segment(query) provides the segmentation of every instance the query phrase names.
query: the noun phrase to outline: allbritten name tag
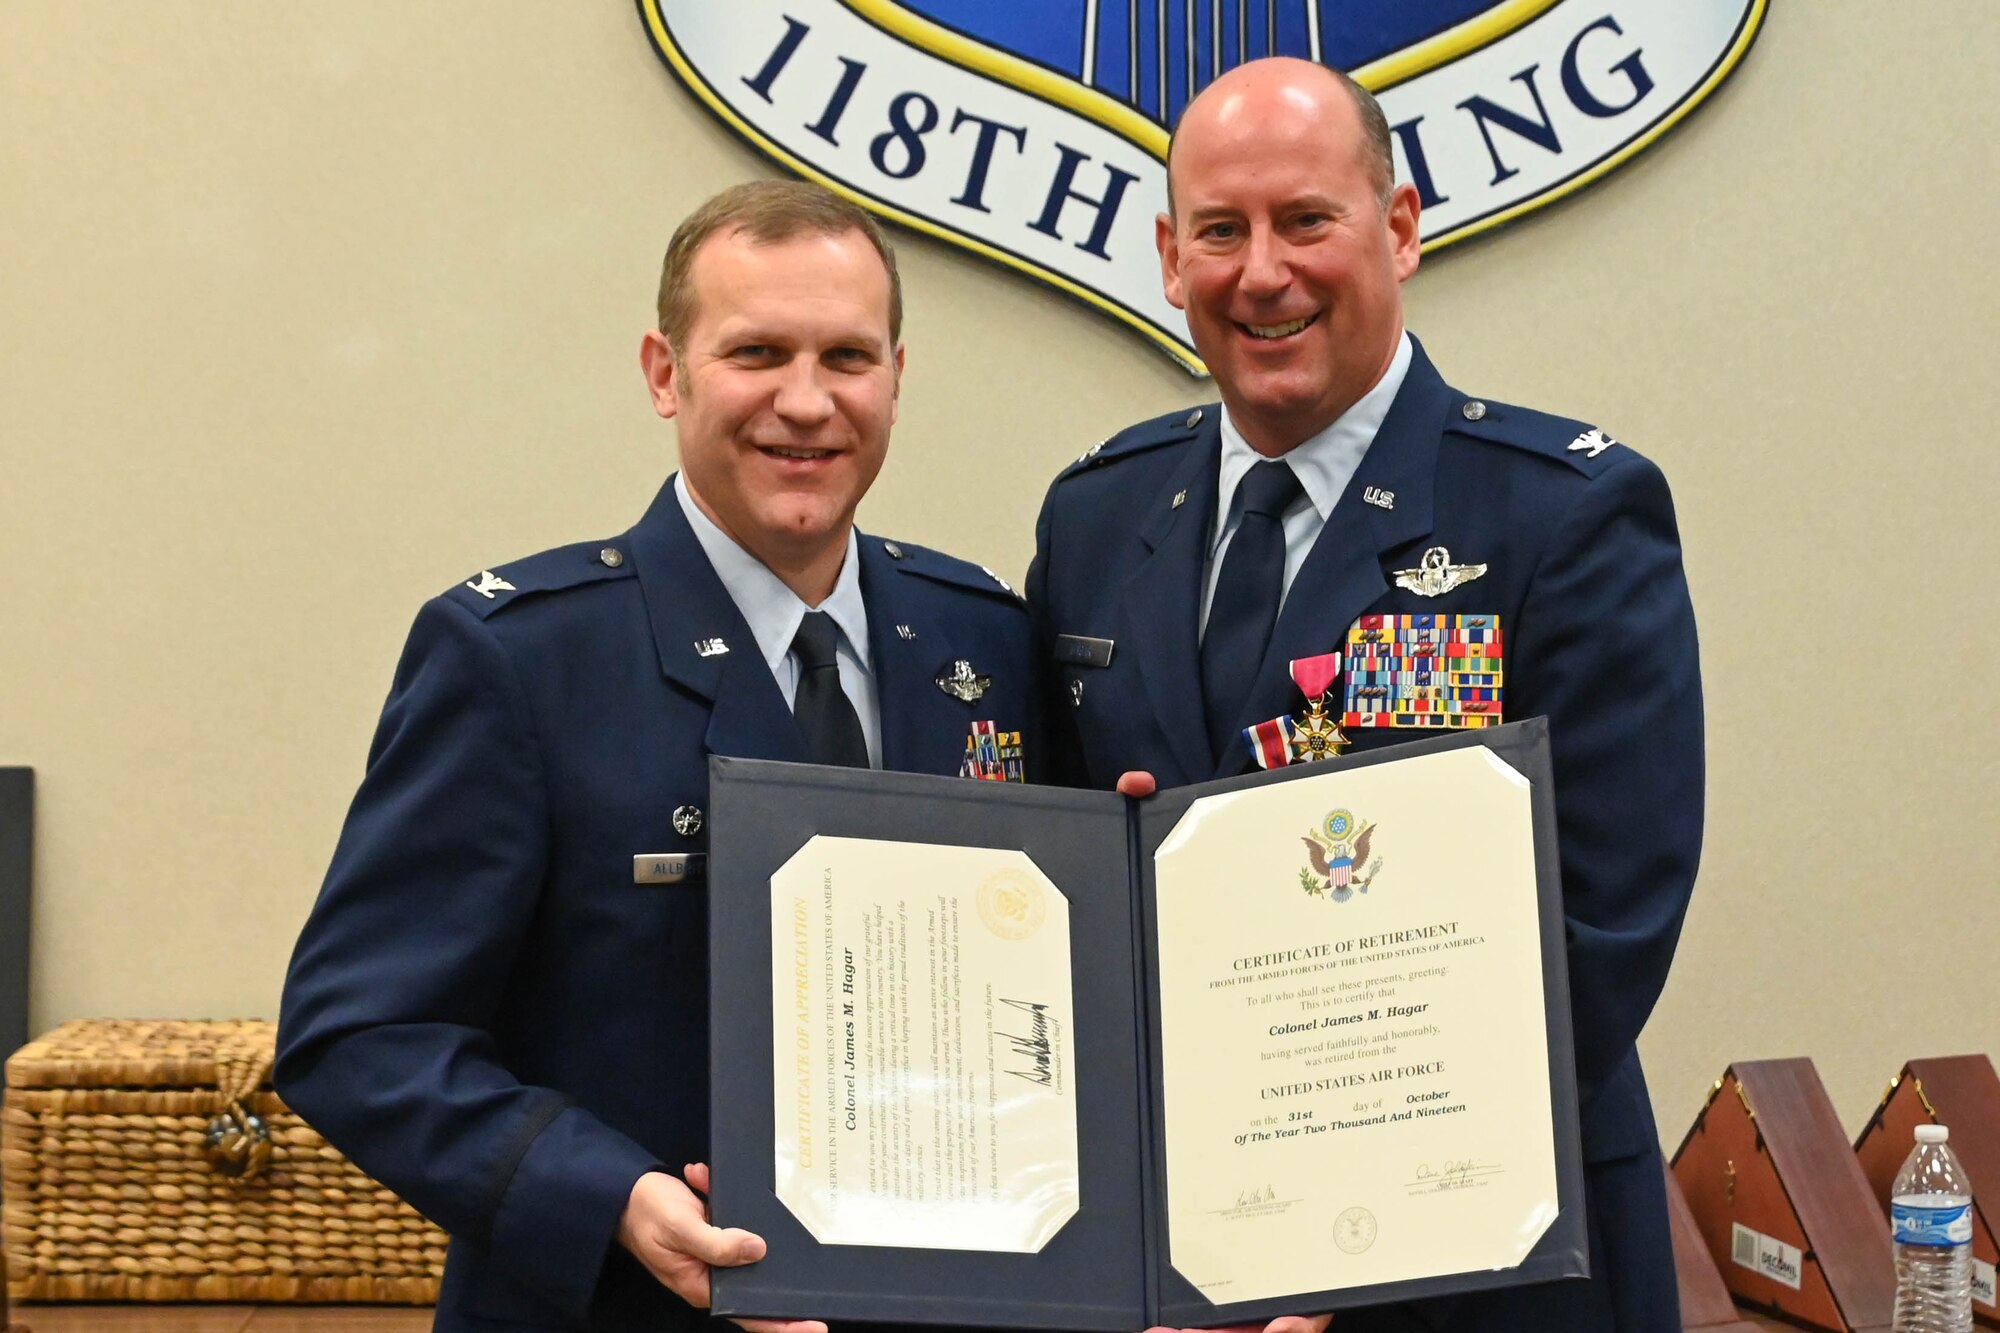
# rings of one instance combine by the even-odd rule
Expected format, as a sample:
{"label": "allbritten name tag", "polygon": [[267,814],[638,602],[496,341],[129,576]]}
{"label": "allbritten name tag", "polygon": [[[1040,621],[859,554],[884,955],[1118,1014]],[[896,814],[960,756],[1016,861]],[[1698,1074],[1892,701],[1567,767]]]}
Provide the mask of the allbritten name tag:
{"label": "allbritten name tag", "polygon": [[661,853],[657,854],[641,854],[633,856],[633,883],[643,885],[676,884],[688,881],[704,881],[706,872],[706,853]]}
{"label": "allbritten name tag", "polygon": [[1498,614],[1425,614],[1363,616],[1348,630],[1342,726],[1353,728],[1480,728],[1500,725],[1503,712],[1503,638]]}

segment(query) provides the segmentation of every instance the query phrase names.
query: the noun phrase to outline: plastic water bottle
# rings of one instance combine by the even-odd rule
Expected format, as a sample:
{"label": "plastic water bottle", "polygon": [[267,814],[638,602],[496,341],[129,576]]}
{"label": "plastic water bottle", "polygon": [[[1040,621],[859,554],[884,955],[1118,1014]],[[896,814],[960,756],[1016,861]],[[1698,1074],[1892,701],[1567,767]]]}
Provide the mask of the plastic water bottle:
{"label": "plastic water bottle", "polygon": [[1948,1129],[1941,1125],[1917,1125],[1914,1149],[1898,1173],[1892,1192],[1892,1227],[1897,1275],[1893,1325],[1895,1333],[1970,1333],[1972,1204],[1969,1180],[1948,1145]]}

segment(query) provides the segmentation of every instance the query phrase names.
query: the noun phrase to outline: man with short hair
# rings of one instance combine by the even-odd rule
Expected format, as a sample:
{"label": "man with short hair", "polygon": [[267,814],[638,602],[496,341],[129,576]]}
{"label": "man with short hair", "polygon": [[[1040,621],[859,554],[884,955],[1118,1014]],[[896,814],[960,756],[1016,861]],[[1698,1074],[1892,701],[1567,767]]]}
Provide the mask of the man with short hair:
{"label": "man with short hair", "polygon": [[[1048,744],[1062,780],[1139,794],[1288,761],[1287,739],[1339,725],[1358,751],[1437,734],[1437,725],[1549,717],[1589,1220],[1591,1278],[1339,1314],[1336,1329],[1596,1330],[1679,1329],[1658,1141],[1634,1044],[1668,972],[1699,858],[1703,794],[1702,715],[1695,633],[1668,487],[1652,462],[1588,426],[1450,389],[1404,326],[1401,285],[1419,266],[1419,196],[1394,180],[1387,125],[1371,96],[1342,74],[1299,60],[1253,61],[1217,79],[1190,104],[1171,142],[1169,211],[1156,224],[1164,284],[1215,379],[1222,402],[1139,424],[1093,448],[1052,483],[1040,518],[1028,596],[1050,677]],[[1469,681],[1402,667],[1394,648],[1407,636],[1417,662],[1440,625],[1473,626],[1491,676]],[[1346,660],[1348,679],[1321,680],[1353,632],[1383,640],[1385,665]],[[1322,718],[1301,693],[1307,679],[1324,691]]]}
{"label": "man with short hair", "polygon": [[[426,604],[412,629],[354,804],[286,981],[275,1079],[282,1096],[341,1150],[451,1233],[437,1329],[688,1329],[705,1322],[709,1267],[755,1261],[762,1239],[706,1221],[709,1051],[705,885],[707,757],[719,754],[947,774],[961,771],[972,732],[1027,733],[1024,759],[1034,761],[1029,623],[1017,596],[989,572],[923,548],[859,534],[852,516],[886,457],[902,366],[899,286],[889,242],[862,211],[814,184],[765,182],[724,191],[683,223],[666,252],[656,330],[645,333],[640,358],[657,413],[677,421],[682,467],[632,529],[484,571]],[[971,702],[943,688],[966,665],[991,684]],[[776,1333],[825,1333],[820,1322],[748,1322]]]}

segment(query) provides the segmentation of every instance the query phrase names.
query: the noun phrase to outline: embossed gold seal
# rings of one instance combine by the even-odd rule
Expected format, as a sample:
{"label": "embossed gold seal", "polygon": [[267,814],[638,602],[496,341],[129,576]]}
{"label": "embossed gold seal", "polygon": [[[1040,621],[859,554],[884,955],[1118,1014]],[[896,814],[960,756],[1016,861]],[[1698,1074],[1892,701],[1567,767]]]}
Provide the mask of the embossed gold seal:
{"label": "embossed gold seal", "polygon": [[1002,869],[987,875],[980,883],[977,902],[980,919],[992,933],[1005,940],[1020,940],[1029,938],[1039,930],[1047,915],[1046,889],[1034,877],[1019,869]]}

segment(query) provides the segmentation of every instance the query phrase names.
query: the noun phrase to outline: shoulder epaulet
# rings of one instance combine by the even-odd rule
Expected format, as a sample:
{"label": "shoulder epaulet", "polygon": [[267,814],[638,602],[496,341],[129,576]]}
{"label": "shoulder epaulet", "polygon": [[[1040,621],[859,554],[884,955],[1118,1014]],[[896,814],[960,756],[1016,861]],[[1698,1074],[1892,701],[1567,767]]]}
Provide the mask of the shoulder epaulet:
{"label": "shoulder epaulet", "polygon": [[1181,410],[1135,424],[1090,447],[1057,476],[1058,481],[1161,446],[1182,442],[1190,438],[1219,408],[1211,404]]}
{"label": "shoulder epaulet", "polygon": [[865,536],[860,539],[865,542],[877,542],[899,571],[1014,602],[1020,602],[1020,595],[1009,582],[988,568],[912,543]]}
{"label": "shoulder epaulet", "polygon": [[1465,398],[1455,408],[1446,427],[1450,431],[1563,461],[1585,475],[1596,476],[1631,452],[1629,448],[1599,429],[1584,422],[1492,400]]}
{"label": "shoulder epaulet", "polygon": [[631,577],[634,573],[629,548],[623,540],[585,542],[546,551],[494,568],[479,571],[444,594],[483,619],[532,594],[553,592],[599,582]]}

